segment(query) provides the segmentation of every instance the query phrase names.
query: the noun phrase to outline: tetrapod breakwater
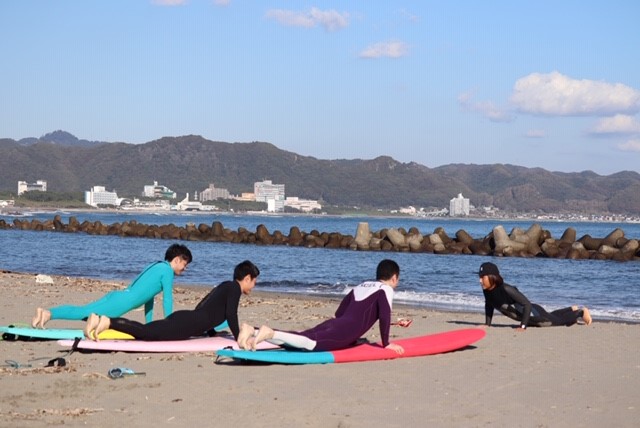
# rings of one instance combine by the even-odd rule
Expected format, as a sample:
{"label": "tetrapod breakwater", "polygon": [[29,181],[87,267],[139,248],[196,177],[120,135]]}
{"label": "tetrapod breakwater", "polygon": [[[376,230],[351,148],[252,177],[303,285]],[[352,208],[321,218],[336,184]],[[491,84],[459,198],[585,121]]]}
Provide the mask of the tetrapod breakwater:
{"label": "tetrapod breakwater", "polygon": [[185,226],[145,224],[132,220],[119,223],[105,224],[99,221],[79,221],[73,215],[65,224],[59,214],[50,220],[26,219],[15,218],[11,223],[0,218],[0,229],[7,229],[72,233],[84,233],[92,235],[114,235],[125,237],[247,244],[301,246],[312,248],[327,248],[360,251],[377,251],[515,257],[540,257],[564,259],[585,259],[627,261],[640,261],[640,245],[638,239],[626,237],[622,228],[616,228],[604,237],[593,237],[587,234],[579,238],[575,227],[568,227],[560,237],[555,237],[535,222],[527,229],[515,227],[508,232],[500,225],[493,227],[483,238],[474,238],[462,228],[450,236],[443,227],[436,227],[431,234],[423,234],[416,226],[406,230],[402,228],[386,228],[371,232],[368,222],[359,222],[353,235],[336,232],[312,230],[303,232],[295,225],[286,234],[278,230],[271,232],[261,223],[254,232],[240,226],[237,230],[229,230],[219,221],[197,225],[190,223]]}

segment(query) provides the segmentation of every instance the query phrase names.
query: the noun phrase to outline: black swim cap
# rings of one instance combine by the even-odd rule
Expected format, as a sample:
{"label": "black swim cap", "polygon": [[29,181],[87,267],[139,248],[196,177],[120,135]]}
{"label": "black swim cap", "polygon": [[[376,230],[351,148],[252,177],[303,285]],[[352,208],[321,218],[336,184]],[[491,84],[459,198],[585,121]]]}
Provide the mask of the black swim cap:
{"label": "black swim cap", "polygon": [[480,278],[481,277],[488,275],[500,275],[499,269],[498,268],[495,264],[488,262],[481,264],[478,274]]}

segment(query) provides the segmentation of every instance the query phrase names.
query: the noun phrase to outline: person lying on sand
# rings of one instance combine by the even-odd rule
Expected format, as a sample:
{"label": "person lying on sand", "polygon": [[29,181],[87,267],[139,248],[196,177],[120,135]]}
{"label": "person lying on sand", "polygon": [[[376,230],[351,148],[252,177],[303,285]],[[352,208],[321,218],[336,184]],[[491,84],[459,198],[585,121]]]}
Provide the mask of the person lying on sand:
{"label": "person lying on sand", "polygon": [[478,273],[485,300],[486,327],[491,325],[494,308],[506,316],[520,322],[519,331],[524,331],[527,326],[543,327],[548,326],[569,326],[575,324],[581,317],[586,325],[590,325],[593,320],[587,307],[580,309],[576,306],[569,307],[548,312],[540,305],[532,303],[515,287],[505,283],[496,265],[488,262],[481,265]]}
{"label": "person lying on sand", "polygon": [[237,312],[240,298],[242,294],[248,295],[255,286],[260,272],[258,268],[250,260],[245,260],[235,267],[232,281],[225,281],[209,292],[197,305],[194,310],[182,310],[174,312],[164,319],[158,320],[145,324],[124,318],[111,318],[104,315],[90,314],[84,329],[84,334],[88,339],[97,340],[100,333],[107,329],[112,329],[129,334],[137,339],[151,341],[182,340],[197,336],[201,336],[226,320],[234,338],[238,338],[240,329]]}
{"label": "person lying on sand", "polygon": [[82,306],[64,305],[46,309],[38,307],[31,323],[33,328],[45,328],[45,324],[51,319],[82,320],[86,319],[93,313],[115,317],[120,316],[144,304],[146,321],[150,322],[153,317],[154,296],[163,291],[163,308],[165,317],[171,314],[173,310],[173,285],[174,275],[181,275],[186,269],[188,264],[192,262],[192,254],[186,246],[179,244],[173,244],[165,251],[165,260],[152,263],[124,290],[116,290],[108,293],[98,300]]}
{"label": "person lying on sand", "polygon": [[402,346],[389,342],[389,334],[391,322],[391,312],[394,291],[399,282],[400,267],[394,260],[384,259],[377,266],[376,281],[365,281],[351,290],[339,305],[334,318],[327,320],[313,328],[299,332],[287,332],[273,329],[265,325],[257,329],[245,323],[241,328],[240,334],[237,340],[240,347],[246,350],[255,350],[257,344],[265,340],[273,344],[287,346],[312,351],[328,351],[346,348],[355,345],[358,339],[363,335],[378,321],[383,346],[400,354],[404,353]]}

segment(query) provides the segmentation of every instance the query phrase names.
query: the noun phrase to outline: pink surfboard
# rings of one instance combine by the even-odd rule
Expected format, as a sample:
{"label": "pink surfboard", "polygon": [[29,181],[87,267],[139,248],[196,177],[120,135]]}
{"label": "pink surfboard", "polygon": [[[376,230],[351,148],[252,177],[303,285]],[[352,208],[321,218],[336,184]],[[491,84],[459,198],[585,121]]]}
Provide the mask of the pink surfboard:
{"label": "pink surfboard", "polygon": [[[169,341],[116,340],[102,340],[98,341],[84,340],[78,341],[77,349],[107,351],[138,352],[163,353],[211,352],[227,348],[239,350],[239,348],[232,336],[217,336],[213,337],[205,337],[193,338],[185,340]],[[264,342],[259,344],[258,349],[276,349],[280,347]],[[58,344],[67,347],[73,346],[74,340],[59,340]]]}

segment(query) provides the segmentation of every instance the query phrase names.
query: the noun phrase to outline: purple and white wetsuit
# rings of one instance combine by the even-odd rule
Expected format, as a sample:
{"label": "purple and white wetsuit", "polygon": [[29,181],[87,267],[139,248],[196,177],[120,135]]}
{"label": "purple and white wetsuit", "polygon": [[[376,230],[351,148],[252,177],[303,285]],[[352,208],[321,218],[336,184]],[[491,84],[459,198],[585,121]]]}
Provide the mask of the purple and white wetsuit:
{"label": "purple and white wetsuit", "polygon": [[299,332],[290,332],[274,331],[274,336],[269,342],[282,345],[287,345],[308,350],[321,351],[330,351],[350,347],[378,321],[383,346],[386,347],[389,343],[389,334],[391,319],[391,311],[394,291],[392,287],[378,281],[369,281],[361,284],[350,291],[340,304],[335,314],[335,318],[330,319],[310,329]]}

